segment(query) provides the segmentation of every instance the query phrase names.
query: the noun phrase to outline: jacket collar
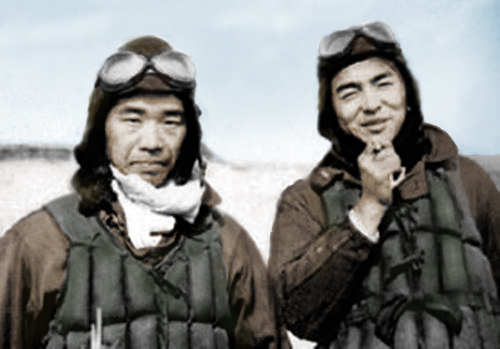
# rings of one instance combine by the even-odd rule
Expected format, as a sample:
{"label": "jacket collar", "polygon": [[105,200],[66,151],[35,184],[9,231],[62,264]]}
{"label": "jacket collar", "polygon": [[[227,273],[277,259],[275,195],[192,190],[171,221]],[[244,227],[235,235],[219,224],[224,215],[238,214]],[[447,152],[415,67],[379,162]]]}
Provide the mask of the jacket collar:
{"label": "jacket collar", "polygon": [[[410,172],[406,174],[406,178],[397,188],[402,199],[407,200],[417,198],[428,193],[427,177],[425,172],[427,164],[440,162],[450,158],[458,156],[458,149],[456,145],[449,135],[438,127],[430,124],[424,124],[423,127],[424,136],[431,142],[431,149],[429,153],[424,155],[421,160],[417,162]],[[325,156],[318,166],[313,169],[309,177],[312,187],[316,190],[321,192],[334,180],[342,180],[351,182],[361,187],[360,180],[345,170],[349,165],[331,149]]]}

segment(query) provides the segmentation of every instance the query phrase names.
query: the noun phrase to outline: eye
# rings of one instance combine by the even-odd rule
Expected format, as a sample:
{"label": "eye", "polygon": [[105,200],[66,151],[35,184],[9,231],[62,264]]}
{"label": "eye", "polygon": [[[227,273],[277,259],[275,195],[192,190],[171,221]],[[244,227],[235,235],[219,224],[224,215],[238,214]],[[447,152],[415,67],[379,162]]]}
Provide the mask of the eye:
{"label": "eye", "polygon": [[392,82],[383,82],[379,84],[378,83],[378,87],[382,87],[389,86],[393,85]]}
{"label": "eye", "polygon": [[163,119],[163,124],[169,126],[179,126],[184,124],[184,120],[182,116],[178,115],[174,116],[169,115]]}
{"label": "eye", "polygon": [[180,122],[172,120],[165,120],[164,123],[166,125],[180,125]]}
{"label": "eye", "polygon": [[137,124],[141,122],[140,118],[134,117],[128,117],[123,120],[127,123],[136,124]]}
{"label": "eye", "polygon": [[141,118],[144,113],[142,110],[135,108],[129,107],[127,108],[126,108],[120,112],[122,122],[128,124],[137,124],[141,122]]}
{"label": "eye", "polygon": [[356,93],[356,91],[350,91],[352,92],[348,92],[340,97],[342,98],[340,99],[345,100],[355,95]]}

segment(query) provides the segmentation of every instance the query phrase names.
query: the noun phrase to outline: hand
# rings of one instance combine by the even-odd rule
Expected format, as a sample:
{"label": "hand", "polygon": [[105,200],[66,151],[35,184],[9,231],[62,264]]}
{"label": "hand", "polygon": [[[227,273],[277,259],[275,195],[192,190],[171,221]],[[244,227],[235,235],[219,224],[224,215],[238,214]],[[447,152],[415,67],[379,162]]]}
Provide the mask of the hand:
{"label": "hand", "polygon": [[358,164],[361,175],[361,181],[363,190],[363,194],[366,198],[375,199],[381,204],[388,207],[392,202],[392,191],[397,186],[405,179],[405,168],[401,166],[401,161],[398,155],[397,155],[391,142],[385,142],[368,144],[365,149],[358,158]]}
{"label": "hand", "polygon": [[358,158],[358,164],[361,174],[362,194],[361,198],[353,208],[356,216],[366,230],[366,234],[372,235],[376,233],[381,220],[387,208],[392,202],[392,190],[402,182],[405,178],[405,168],[401,166],[401,162],[393,147],[391,142],[382,142],[367,145],[365,149]]}

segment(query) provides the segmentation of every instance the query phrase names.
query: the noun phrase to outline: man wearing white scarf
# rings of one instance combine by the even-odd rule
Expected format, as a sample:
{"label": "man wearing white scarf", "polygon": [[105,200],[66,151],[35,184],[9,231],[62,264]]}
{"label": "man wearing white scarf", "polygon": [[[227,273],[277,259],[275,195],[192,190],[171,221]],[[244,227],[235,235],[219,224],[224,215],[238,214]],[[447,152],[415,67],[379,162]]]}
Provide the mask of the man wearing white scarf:
{"label": "man wearing white scarf", "polygon": [[80,166],[72,181],[76,193],[54,200],[15,225],[0,241],[0,254],[0,347],[25,348],[46,346],[52,348],[258,348],[288,348],[289,344],[284,327],[277,323],[274,300],[265,265],[252,239],[238,223],[217,209],[220,198],[203,178],[205,164],[200,153],[201,142],[200,111],[194,101],[196,83],[194,65],[189,56],[174,49],[163,39],[147,36],[129,41],[107,60],[99,72],[90,100],[88,120],[82,142],[75,148],[75,156]]}

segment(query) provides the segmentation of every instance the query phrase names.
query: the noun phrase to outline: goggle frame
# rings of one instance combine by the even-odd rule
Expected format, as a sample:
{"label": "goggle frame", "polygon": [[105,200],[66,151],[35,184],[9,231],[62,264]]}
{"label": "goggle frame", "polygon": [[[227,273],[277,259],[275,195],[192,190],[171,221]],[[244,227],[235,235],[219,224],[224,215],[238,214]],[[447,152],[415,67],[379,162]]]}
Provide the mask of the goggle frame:
{"label": "goggle frame", "polygon": [[351,47],[353,42],[357,37],[362,36],[375,40],[378,43],[386,45],[393,45],[399,48],[399,44],[392,29],[389,24],[381,21],[376,21],[350,27],[342,30],[336,31],[329,35],[324,37],[320,42],[318,48],[320,59],[328,59],[337,56],[345,55],[347,50]]}
{"label": "goggle frame", "polygon": [[145,74],[150,73],[158,75],[165,79],[167,83],[183,88],[192,88],[196,85],[195,74],[196,73],[194,64],[190,56],[183,52],[171,49],[173,50],[163,51],[155,55],[150,57],[131,51],[124,51],[118,52],[108,57],[98,73],[95,85],[100,87],[104,90],[110,92],[117,92],[133,85],[141,80]]}

